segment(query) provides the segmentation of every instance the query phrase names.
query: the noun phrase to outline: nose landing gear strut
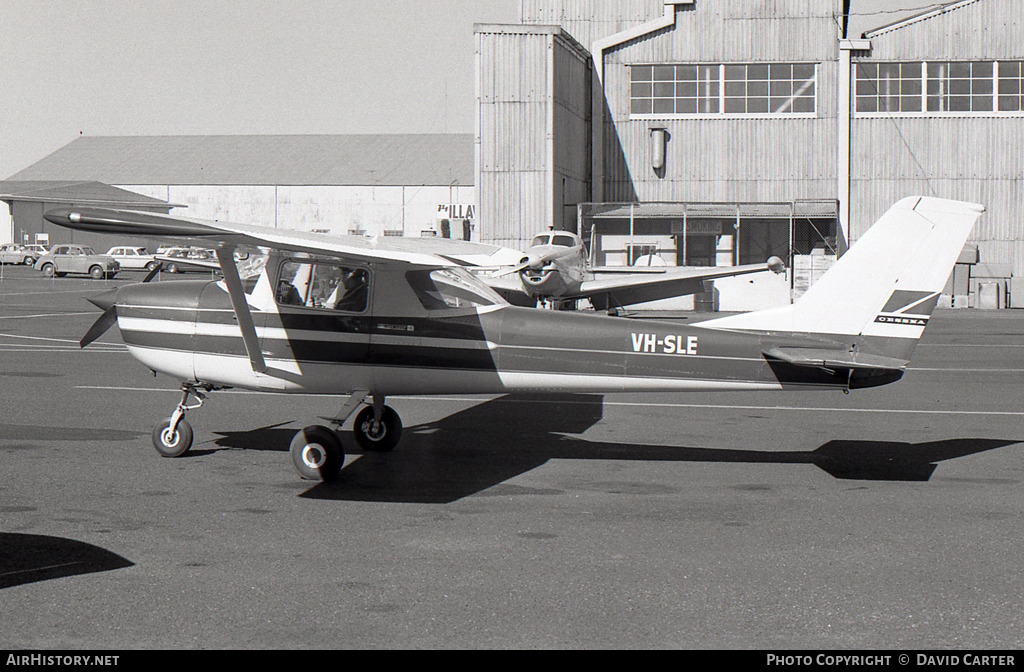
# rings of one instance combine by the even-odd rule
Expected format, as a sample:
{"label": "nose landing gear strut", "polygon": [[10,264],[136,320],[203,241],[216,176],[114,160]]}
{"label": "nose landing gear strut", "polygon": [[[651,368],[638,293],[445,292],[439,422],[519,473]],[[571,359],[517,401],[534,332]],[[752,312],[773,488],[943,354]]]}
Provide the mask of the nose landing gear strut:
{"label": "nose landing gear strut", "polygon": [[[163,420],[155,426],[152,435],[153,444],[157,451],[164,457],[178,457],[185,454],[191,447],[193,440],[193,432],[191,426],[185,419],[185,411],[196,409],[202,406],[207,396],[198,388],[202,388],[207,393],[215,389],[213,385],[203,384],[183,383],[181,387],[182,399],[170,417]],[[195,396],[197,403],[189,405],[189,396]]]}

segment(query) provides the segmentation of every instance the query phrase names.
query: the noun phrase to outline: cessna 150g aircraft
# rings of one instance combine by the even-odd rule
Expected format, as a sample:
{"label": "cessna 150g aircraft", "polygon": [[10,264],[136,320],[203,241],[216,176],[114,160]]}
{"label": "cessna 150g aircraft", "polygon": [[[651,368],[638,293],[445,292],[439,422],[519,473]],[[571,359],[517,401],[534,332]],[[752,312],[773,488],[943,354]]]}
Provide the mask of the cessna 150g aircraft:
{"label": "cessna 150g aircraft", "polygon": [[611,310],[625,306],[705,291],[705,283],[715,279],[771,270],[776,273],[783,273],[786,267],[780,258],[772,257],[762,264],[693,268],[657,266],[591,267],[581,238],[573,232],[553,231],[536,236],[526,254],[517,265],[489,273],[479,272],[477,276],[515,305],[535,305],[538,300],[556,307],[575,307],[577,300],[588,299],[595,310]]}
{"label": "cessna 150g aircraft", "polygon": [[[129,284],[91,300],[105,311],[82,340],[83,348],[116,321],[129,352],[146,366],[181,381],[182,401],[153,431],[153,443],[164,456],[184,455],[193,440],[185,412],[198,407],[210,391],[231,387],[268,391],[348,395],[331,427],[314,424],[299,431],[291,443],[292,462],[305,479],[330,479],[338,474],[345,456],[338,430],[354,412],[354,441],[365,451],[391,450],[402,436],[401,420],[385,400],[390,395],[562,391],[599,393],[656,391],[849,390],[892,383],[901,377],[982,206],[937,198],[911,197],[897,202],[795,304],[688,324],[512,306],[462,267],[440,257],[415,251],[416,241],[349,239],[161,215],[94,208],[62,208],[45,213],[48,221],[75,229],[163,238],[171,236],[199,239],[216,250],[224,279]],[[243,283],[234,253],[239,244],[272,248],[262,262],[253,264]]]}

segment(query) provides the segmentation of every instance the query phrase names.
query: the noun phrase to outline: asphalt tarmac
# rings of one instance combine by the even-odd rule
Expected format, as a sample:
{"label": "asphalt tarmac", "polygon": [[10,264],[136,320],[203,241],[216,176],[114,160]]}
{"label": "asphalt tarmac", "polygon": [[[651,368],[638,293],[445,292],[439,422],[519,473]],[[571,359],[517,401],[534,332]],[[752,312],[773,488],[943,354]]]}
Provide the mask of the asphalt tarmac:
{"label": "asphalt tarmac", "polygon": [[300,480],[286,449],[294,432],[338,411],[341,399],[218,391],[188,417],[197,434],[192,451],[180,459],[161,458],[151,446],[151,428],[178,403],[178,381],[153,375],[127,354],[115,328],[84,351],[76,343],[100,313],[83,299],[128,280],[45,279],[30,269],[4,267],[0,293],[0,649],[132,649],[616,648],[974,650],[1014,649],[1024,645],[1024,444],[1024,312],[938,311],[903,380],[886,387],[851,392],[519,397],[388,398],[407,427],[402,445],[392,454],[349,454],[339,480],[325,485]]}

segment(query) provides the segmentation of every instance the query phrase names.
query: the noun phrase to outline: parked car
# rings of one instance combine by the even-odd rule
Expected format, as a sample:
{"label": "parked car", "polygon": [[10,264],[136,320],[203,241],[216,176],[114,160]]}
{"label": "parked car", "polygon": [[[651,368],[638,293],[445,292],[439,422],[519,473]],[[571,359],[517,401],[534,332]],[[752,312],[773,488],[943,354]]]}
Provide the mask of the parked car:
{"label": "parked car", "polygon": [[161,263],[155,259],[154,255],[148,254],[145,247],[121,246],[117,247],[111,247],[106,253],[106,255],[114,258],[118,263],[121,270],[153,270]]}
{"label": "parked car", "polygon": [[23,245],[12,243],[0,245],[0,264],[16,264],[33,265],[37,256]]}
{"label": "parked car", "polygon": [[98,279],[115,277],[120,268],[118,262],[111,256],[96,254],[91,247],[71,244],[72,245],[57,245],[36,261],[35,268],[43,272],[46,277],[62,277],[69,273],[88,274],[94,278]]}
{"label": "parked car", "polygon": [[39,243],[30,244],[24,245],[25,248],[32,252],[34,258],[36,261],[40,257],[49,252],[49,246]]}
{"label": "parked car", "polygon": [[218,270],[219,266],[215,252],[209,249],[181,247],[167,248],[163,253],[157,253],[157,259],[163,263],[166,270],[171,273],[183,273],[187,271]]}

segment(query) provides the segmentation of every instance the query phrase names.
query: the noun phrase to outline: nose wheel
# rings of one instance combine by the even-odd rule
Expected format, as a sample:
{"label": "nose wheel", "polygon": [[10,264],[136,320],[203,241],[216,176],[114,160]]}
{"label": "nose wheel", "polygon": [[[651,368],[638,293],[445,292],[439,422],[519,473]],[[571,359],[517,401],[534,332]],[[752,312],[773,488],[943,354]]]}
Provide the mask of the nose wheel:
{"label": "nose wheel", "polygon": [[[152,440],[155,448],[163,457],[178,457],[185,454],[192,447],[193,437],[193,432],[191,427],[184,417],[187,410],[197,409],[202,406],[206,398],[205,394],[199,391],[198,386],[190,383],[186,383],[181,386],[182,398],[172,415],[158,423],[153,431]],[[188,403],[190,396],[195,396],[197,403],[193,404]],[[208,392],[213,388],[209,386],[202,386]]]}
{"label": "nose wheel", "polygon": [[189,423],[180,417],[175,423],[174,417],[170,417],[163,420],[154,428],[152,438],[154,446],[163,457],[178,457],[186,453],[191,447],[193,440],[193,432]]}

